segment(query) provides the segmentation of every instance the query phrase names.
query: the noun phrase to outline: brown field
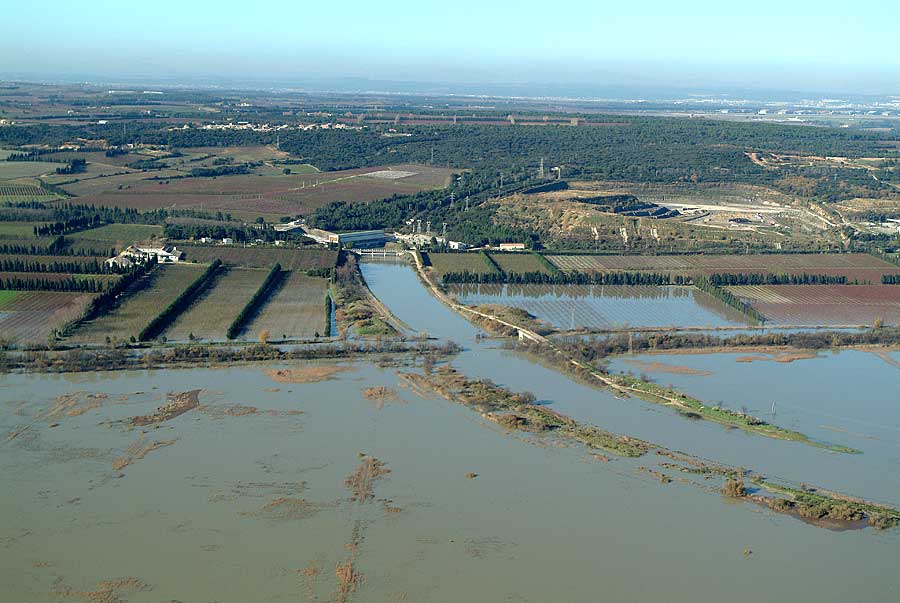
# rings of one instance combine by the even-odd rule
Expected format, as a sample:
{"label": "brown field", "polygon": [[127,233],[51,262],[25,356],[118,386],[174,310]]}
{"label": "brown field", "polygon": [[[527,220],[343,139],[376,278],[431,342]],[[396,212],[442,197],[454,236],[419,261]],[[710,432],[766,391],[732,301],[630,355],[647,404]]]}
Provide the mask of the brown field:
{"label": "brown field", "polygon": [[136,243],[149,242],[163,236],[163,226],[140,224],[108,224],[103,226],[78,232],[66,237],[73,240],[101,241],[107,243]]}
{"label": "brown field", "polygon": [[461,272],[467,270],[472,273],[485,274],[490,273],[494,271],[486,262],[483,256],[479,253],[429,253],[428,256],[431,262],[434,272],[439,279],[447,272]]}
{"label": "brown field", "polygon": [[259,315],[246,329],[244,336],[248,340],[257,339],[262,331],[268,330],[272,339],[288,338],[293,339],[313,338],[317,332],[322,336],[326,330],[325,295],[329,282],[324,278],[307,276],[301,272],[292,272],[286,277],[282,286],[263,307]]}
{"label": "brown field", "polygon": [[529,253],[496,252],[490,254],[504,272],[513,272],[517,273],[534,272],[549,273],[550,271],[541,262],[537,257]]}
{"label": "brown field", "polygon": [[145,326],[184,291],[204,271],[205,265],[176,264],[158,267],[150,276],[135,284],[128,290],[124,301],[109,313],[79,327],[71,338],[73,342],[80,343],[103,342],[107,336],[114,340],[125,340],[137,335]]}
{"label": "brown field", "polygon": [[208,263],[220,258],[224,263],[238,266],[258,268],[271,268],[276,262],[281,264],[283,270],[305,270],[333,267],[337,256],[337,251],[318,248],[314,249],[301,249],[266,247],[202,246],[178,246],[179,250],[185,252],[185,261]]}
{"label": "brown field", "polygon": [[691,274],[732,273],[822,274],[843,275],[852,280],[857,277],[860,282],[867,281],[880,285],[882,274],[894,274],[899,271],[896,266],[867,254],[849,253],[845,254],[765,254],[743,255],[714,255],[710,254],[647,256],[627,255],[564,256],[560,254],[546,257],[562,271],[636,271],[678,273]]}
{"label": "brown field", "polygon": [[415,172],[412,176],[395,179],[372,177],[366,175],[390,169],[383,166],[333,172],[321,172],[285,175],[281,174],[247,174],[207,178],[184,178],[165,180],[147,180],[150,176],[173,177],[183,173],[167,170],[91,179],[67,185],[65,190],[81,198],[82,202],[106,206],[131,207],[144,210],[165,207],[189,208],[228,212],[253,212],[281,215],[305,214],[332,201],[363,202],[388,197],[397,194],[408,194],[447,186],[453,170],[417,165],[392,166],[399,171]]}
{"label": "brown field", "polygon": [[735,295],[748,301],[773,324],[810,325],[871,325],[878,319],[889,325],[900,325],[900,285],[775,285],[771,286],[739,286],[727,288]]}
{"label": "brown field", "polygon": [[27,343],[45,343],[54,330],[81,316],[94,294],[82,293],[35,291],[2,291],[0,297],[0,339],[6,340],[22,344]]}
{"label": "brown field", "polygon": [[180,341],[187,341],[192,333],[196,339],[218,341],[225,340],[228,327],[250,299],[265,279],[269,271],[261,269],[233,267],[217,278],[212,288],[208,290],[163,333],[169,340]]}

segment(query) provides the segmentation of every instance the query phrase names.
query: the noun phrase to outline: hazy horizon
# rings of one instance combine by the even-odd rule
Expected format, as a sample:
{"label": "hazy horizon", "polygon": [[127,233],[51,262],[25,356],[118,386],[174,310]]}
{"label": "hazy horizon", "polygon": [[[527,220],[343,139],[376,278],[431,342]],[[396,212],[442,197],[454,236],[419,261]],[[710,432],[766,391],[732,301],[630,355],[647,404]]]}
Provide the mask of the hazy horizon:
{"label": "hazy horizon", "polygon": [[80,76],[89,81],[162,81],[189,84],[197,80],[270,83],[318,81],[357,78],[374,82],[410,82],[456,86],[545,84],[560,89],[600,89],[614,87],[716,90],[737,89],[873,95],[900,95],[900,57],[892,47],[900,16],[898,5],[878,0],[846,15],[824,3],[801,0],[786,6],[758,2],[751,6],[727,6],[707,0],[695,0],[675,6],[656,0],[633,6],[602,7],[580,0],[560,5],[527,1],[510,8],[465,1],[446,8],[402,1],[388,7],[357,3],[343,4],[339,12],[327,6],[269,2],[244,10],[207,2],[179,3],[161,0],[149,12],[104,1],[76,5],[53,0],[39,5],[20,5],[7,18],[5,35],[0,40],[0,78],[50,81]]}

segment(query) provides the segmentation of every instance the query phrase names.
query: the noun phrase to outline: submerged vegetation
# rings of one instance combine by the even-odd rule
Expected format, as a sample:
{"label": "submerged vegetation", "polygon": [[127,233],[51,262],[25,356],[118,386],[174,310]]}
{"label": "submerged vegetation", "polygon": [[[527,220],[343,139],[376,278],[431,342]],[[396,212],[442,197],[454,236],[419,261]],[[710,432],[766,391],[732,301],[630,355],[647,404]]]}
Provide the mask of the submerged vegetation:
{"label": "submerged vegetation", "polygon": [[596,449],[626,457],[640,457],[653,446],[641,440],[612,433],[589,425],[583,424],[543,406],[536,404],[534,395],[527,392],[514,393],[488,380],[471,380],[449,366],[442,366],[437,369],[423,375],[412,373],[401,373],[400,377],[412,386],[431,391],[449,400],[460,403],[477,411],[485,418],[506,428],[535,433],[551,432],[566,440],[582,443],[590,449]]}

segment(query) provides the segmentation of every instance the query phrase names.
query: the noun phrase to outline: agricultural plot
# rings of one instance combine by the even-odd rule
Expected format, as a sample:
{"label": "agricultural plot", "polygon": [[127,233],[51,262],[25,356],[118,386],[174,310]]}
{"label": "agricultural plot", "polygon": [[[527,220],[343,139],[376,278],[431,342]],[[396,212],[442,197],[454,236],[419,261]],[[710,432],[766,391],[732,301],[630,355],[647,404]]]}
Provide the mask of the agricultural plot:
{"label": "agricultural plot", "polygon": [[747,323],[743,316],[710,296],[692,287],[543,285],[452,285],[449,290],[463,303],[471,305],[496,304],[524,309],[537,318],[557,328],[567,330],[582,328],[593,329],[702,326],[706,327],[739,326]]}
{"label": "agricultural plot", "polygon": [[325,296],[328,286],[327,278],[311,277],[296,271],[286,276],[282,285],[264,306],[255,320],[249,324],[243,335],[248,340],[258,339],[262,331],[268,331],[272,339],[301,339],[312,338],[317,334],[323,335],[326,329]]}
{"label": "agricultural plot", "polygon": [[775,285],[771,286],[743,286],[727,287],[733,294],[750,303],[772,324],[801,325],[873,325],[878,318],[888,325],[900,325],[900,286],[894,285]]}
{"label": "agricultural plot", "polygon": [[184,264],[173,264],[159,267],[149,276],[131,286],[120,305],[108,313],[90,322],[80,326],[71,337],[73,343],[101,343],[108,337],[113,340],[128,340],[132,335],[136,337],[145,326],[184,291],[188,286],[202,274],[207,266]]}
{"label": "agricultural plot", "polygon": [[64,168],[67,164],[61,163],[30,161],[0,161],[0,180],[12,180],[20,178],[28,178],[35,177],[46,174],[54,174],[57,168]]}
{"label": "agricultural plot", "polygon": [[495,272],[495,269],[488,265],[483,256],[479,253],[429,253],[428,256],[435,274],[439,279],[445,274],[449,272],[460,272],[467,271],[471,273],[484,274]]}
{"label": "agricultural plot", "polygon": [[396,194],[404,195],[446,186],[453,171],[449,169],[415,166],[397,166],[397,170],[413,174],[400,178],[367,177],[369,173],[383,172],[385,168],[365,168],[333,172],[310,171],[287,166],[293,173],[285,174],[270,167],[260,168],[257,173],[229,175],[215,178],[201,177],[184,177],[187,171],[167,170],[153,172],[151,181],[149,173],[134,173],[82,181],[65,186],[67,191],[81,198],[82,202],[105,206],[129,207],[144,210],[166,207],[188,208],[227,212],[235,215],[264,214],[272,216],[306,214],[332,201],[363,202],[389,197]]}
{"label": "agricultural plot", "polygon": [[101,241],[111,243],[119,242],[130,243],[138,243],[150,241],[161,237],[163,233],[162,227],[157,225],[135,224],[108,224],[97,228],[82,231],[76,234],[68,235],[67,238],[94,241]]}
{"label": "agricultural plot", "polygon": [[37,186],[26,184],[20,184],[0,183],[0,202],[42,201],[53,200],[56,196],[49,193]]}
{"label": "agricultural plot", "polygon": [[44,222],[0,222],[0,240],[5,239],[27,239],[33,237],[34,233],[34,227],[44,225]]}
{"label": "agricultural plot", "polygon": [[535,272],[548,273],[552,272],[534,255],[529,253],[492,253],[491,256],[504,272],[524,273],[529,272]]}
{"label": "agricultural plot", "polygon": [[55,331],[83,314],[93,295],[86,293],[52,292],[48,291],[10,291],[0,290],[0,340],[8,341],[19,344],[31,344],[46,343],[48,339]]}
{"label": "agricultural plot", "polygon": [[644,256],[638,255],[561,255],[545,256],[562,271],[596,272],[635,271],[680,274],[742,273],[813,274],[843,275],[851,281],[881,283],[881,274],[893,274],[897,272],[896,266],[870,255],[858,253],[841,254],[766,254],[744,255],[708,255],[704,254]]}
{"label": "agricultural plot", "polygon": [[247,267],[270,269],[276,262],[280,264],[283,270],[308,270],[330,268],[334,266],[338,252],[325,249],[304,249],[265,247],[203,246],[178,246],[179,250],[185,252],[184,260],[190,262],[199,262],[208,263],[220,258],[225,264]]}
{"label": "agricultural plot", "polygon": [[208,290],[163,333],[169,340],[180,341],[189,341],[191,333],[198,340],[222,341],[226,339],[226,332],[230,324],[250,299],[265,279],[268,271],[264,269],[232,267],[223,274],[217,277],[212,288]]}

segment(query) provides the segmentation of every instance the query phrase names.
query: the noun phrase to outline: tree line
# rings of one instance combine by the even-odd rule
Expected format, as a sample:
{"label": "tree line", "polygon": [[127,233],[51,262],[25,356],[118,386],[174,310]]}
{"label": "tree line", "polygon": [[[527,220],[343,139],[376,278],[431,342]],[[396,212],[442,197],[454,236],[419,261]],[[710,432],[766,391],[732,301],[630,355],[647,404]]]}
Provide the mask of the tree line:
{"label": "tree line", "polygon": [[51,291],[58,292],[75,292],[94,293],[106,291],[110,288],[111,280],[95,278],[70,276],[64,279],[54,279],[31,276],[14,275],[3,279],[1,289],[22,291],[29,290]]}
{"label": "tree line", "polygon": [[263,282],[248,302],[242,309],[229,326],[226,333],[227,339],[234,339],[238,337],[246,326],[255,317],[274,291],[282,284],[284,275],[282,271],[280,263],[276,263],[272,268]]}
{"label": "tree line", "polygon": [[174,300],[146,325],[140,332],[137,338],[141,342],[152,340],[161,334],[172,322],[196,300],[197,296],[201,293],[210,285],[222,266],[221,260],[217,259],[196,279]]}
{"label": "tree line", "polygon": [[24,257],[0,258],[0,271],[7,272],[52,273],[99,274],[122,274],[128,271],[117,264],[108,264],[95,258],[85,262],[71,261],[60,259],[47,262],[29,260]]}

